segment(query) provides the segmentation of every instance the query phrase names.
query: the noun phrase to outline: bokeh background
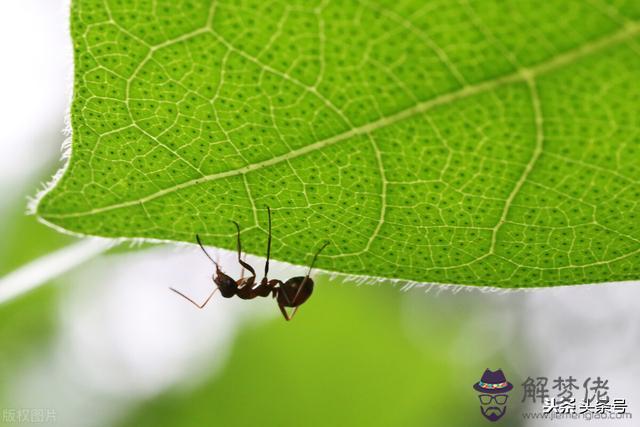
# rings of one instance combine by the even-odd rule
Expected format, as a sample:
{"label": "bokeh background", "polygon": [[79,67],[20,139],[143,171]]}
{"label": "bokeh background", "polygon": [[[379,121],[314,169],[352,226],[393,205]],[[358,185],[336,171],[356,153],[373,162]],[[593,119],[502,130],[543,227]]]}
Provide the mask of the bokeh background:
{"label": "bokeh background", "polygon": [[[603,425],[640,425],[640,357],[640,283],[625,283],[499,293],[426,286],[405,290],[392,283],[362,284],[319,275],[315,294],[292,323],[284,323],[273,301],[241,301],[216,299],[203,310],[198,310],[167,290],[172,285],[202,300],[211,289],[211,265],[194,246],[149,245],[142,247],[121,246],[94,257],[37,289],[0,305],[0,425],[127,426],[485,426],[473,386],[486,368],[502,368],[514,386],[502,426]],[[55,0],[0,1],[0,254],[0,277],[41,256],[75,244],[79,239],[53,231],[25,214],[27,203],[59,167],[72,74],[71,46],[68,33],[68,3]],[[541,406],[522,402],[522,382],[528,377],[578,377],[578,381],[598,376],[608,380],[610,397],[625,399],[636,419],[601,421],[534,421],[522,419],[523,411],[539,411]],[[231,254],[221,250],[217,255],[232,275],[239,275]],[[278,264],[274,276],[284,277],[302,272],[301,268]],[[261,264],[261,258],[248,257],[251,263]]]}

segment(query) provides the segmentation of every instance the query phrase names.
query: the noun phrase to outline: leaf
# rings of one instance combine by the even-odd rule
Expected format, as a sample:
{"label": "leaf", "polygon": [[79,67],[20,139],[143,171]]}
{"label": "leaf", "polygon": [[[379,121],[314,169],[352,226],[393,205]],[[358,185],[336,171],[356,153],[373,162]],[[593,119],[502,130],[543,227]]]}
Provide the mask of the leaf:
{"label": "leaf", "polygon": [[640,55],[640,3],[634,1],[502,2],[348,2],[178,1],[141,2],[75,0],[72,4],[72,33],[75,50],[75,90],[71,114],[73,132],[72,155],[62,178],[41,200],[36,211],[43,220],[76,233],[114,237],[147,238],[193,242],[197,232],[208,245],[234,248],[234,219],[242,223],[244,248],[250,253],[265,254],[267,204],[273,209],[274,258],[304,265],[324,240],[333,242],[317,261],[320,268],[345,273],[429,282],[521,287],[640,279],[640,140],[638,119]]}

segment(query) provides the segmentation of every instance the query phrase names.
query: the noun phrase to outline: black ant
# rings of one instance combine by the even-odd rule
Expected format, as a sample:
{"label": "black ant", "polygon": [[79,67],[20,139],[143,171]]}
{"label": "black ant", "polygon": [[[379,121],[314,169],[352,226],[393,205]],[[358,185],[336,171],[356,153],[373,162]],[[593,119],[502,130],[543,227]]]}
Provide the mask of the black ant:
{"label": "black ant", "polygon": [[[292,319],[300,306],[309,299],[313,291],[314,283],[310,276],[312,269],[319,254],[330,242],[326,242],[315,254],[306,276],[296,276],[284,282],[277,279],[268,279],[270,253],[272,236],[271,211],[267,205],[269,231],[268,235],[267,254],[264,276],[259,285],[254,287],[256,279],[256,273],[253,267],[241,259],[240,225],[234,221],[237,231],[237,243],[238,261],[243,269],[242,276],[244,276],[244,268],[250,272],[251,276],[246,278],[240,277],[237,281],[222,272],[219,265],[208,253],[201,242],[200,237],[196,233],[196,241],[204,253],[214,264],[216,268],[216,272],[212,277],[216,287],[201,305],[197,303],[186,295],[171,287],[170,289],[186,299],[200,309],[204,308],[218,289],[224,298],[231,298],[236,295],[242,299],[253,299],[257,297],[267,297],[271,294],[276,299],[281,312],[287,321]],[[292,315],[288,314],[285,307],[293,308]]]}

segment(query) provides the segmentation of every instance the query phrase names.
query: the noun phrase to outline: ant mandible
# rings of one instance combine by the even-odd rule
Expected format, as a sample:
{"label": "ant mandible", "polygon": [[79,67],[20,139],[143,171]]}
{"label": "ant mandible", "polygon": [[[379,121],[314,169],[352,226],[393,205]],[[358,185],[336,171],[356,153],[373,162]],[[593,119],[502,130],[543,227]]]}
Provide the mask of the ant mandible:
{"label": "ant mandible", "polygon": [[[253,267],[241,259],[240,225],[234,221],[237,231],[237,245],[238,261],[242,268],[250,272],[251,276],[246,278],[242,277],[236,281],[222,272],[219,265],[208,253],[201,242],[200,237],[196,233],[196,241],[204,253],[215,265],[216,271],[212,278],[216,287],[201,305],[197,303],[186,295],[170,286],[170,289],[187,300],[200,309],[204,308],[218,289],[224,298],[230,298],[237,296],[242,299],[253,299],[257,297],[267,297],[271,294],[276,299],[281,312],[287,321],[292,319],[301,305],[308,300],[313,291],[314,283],[310,276],[312,269],[319,254],[330,242],[325,242],[315,254],[306,276],[296,276],[284,282],[277,279],[268,279],[269,264],[272,234],[271,210],[267,205],[269,231],[268,235],[267,254],[264,276],[259,285],[255,287],[256,273]],[[292,315],[287,314],[286,307],[293,308]]]}

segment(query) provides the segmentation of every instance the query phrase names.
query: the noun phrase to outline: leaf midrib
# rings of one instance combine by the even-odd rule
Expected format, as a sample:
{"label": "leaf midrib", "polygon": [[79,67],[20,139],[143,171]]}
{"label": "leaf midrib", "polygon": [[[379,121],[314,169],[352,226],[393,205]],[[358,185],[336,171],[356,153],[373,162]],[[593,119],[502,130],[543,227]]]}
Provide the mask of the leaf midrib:
{"label": "leaf midrib", "polygon": [[193,179],[164,189],[140,198],[84,211],[58,214],[45,214],[38,212],[43,218],[61,218],[82,217],[141,204],[180,190],[204,183],[239,175],[287,161],[356,136],[369,134],[374,131],[426,112],[436,107],[498,88],[511,83],[532,81],[537,77],[548,72],[574,62],[593,53],[625,41],[640,33],[640,24],[636,21],[629,21],[624,27],[617,31],[608,35],[586,43],[574,49],[564,52],[536,65],[518,69],[514,72],[459,89],[416,104],[408,108],[357,127],[353,127],[347,131],[278,156],[239,168]]}

